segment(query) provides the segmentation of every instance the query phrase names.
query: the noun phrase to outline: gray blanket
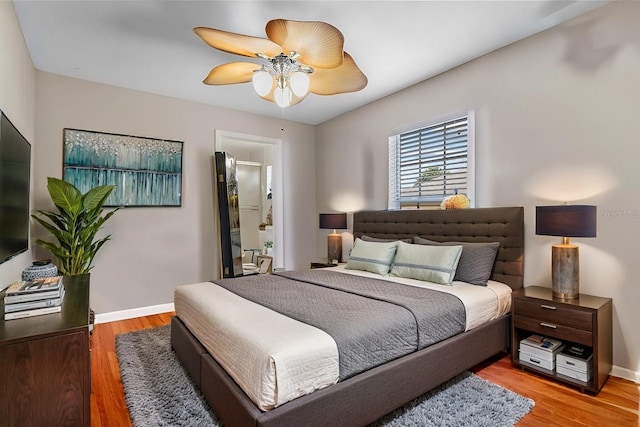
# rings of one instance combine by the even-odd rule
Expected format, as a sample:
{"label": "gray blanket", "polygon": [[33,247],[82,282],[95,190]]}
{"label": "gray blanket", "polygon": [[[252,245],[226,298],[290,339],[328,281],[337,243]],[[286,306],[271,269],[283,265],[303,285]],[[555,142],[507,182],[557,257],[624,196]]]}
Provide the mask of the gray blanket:
{"label": "gray blanket", "polygon": [[338,343],[340,379],[344,379],[361,372],[450,337],[464,331],[466,320],[465,310],[461,301],[455,296],[441,292],[384,281],[334,272],[326,269],[294,271],[268,275],[257,275],[231,279],[216,280],[215,283],[247,299],[327,332]]}

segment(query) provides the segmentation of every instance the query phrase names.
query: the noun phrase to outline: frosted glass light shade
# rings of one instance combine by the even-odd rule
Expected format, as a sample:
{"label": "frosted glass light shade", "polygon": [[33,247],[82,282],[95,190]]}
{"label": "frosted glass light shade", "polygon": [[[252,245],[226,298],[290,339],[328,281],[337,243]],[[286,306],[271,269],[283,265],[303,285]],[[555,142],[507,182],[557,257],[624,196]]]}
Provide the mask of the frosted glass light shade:
{"label": "frosted glass light shade", "polygon": [[301,97],[305,96],[309,89],[310,79],[307,73],[301,71],[297,71],[292,74],[290,78],[290,83],[291,89],[296,96]]}
{"label": "frosted glass light shade", "polygon": [[274,97],[277,105],[283,108],[289,107],[291,102],[292,96],[291,89],[290,91],[289,87],[281,88],[277,87],[274,93]]}
{"label": "frosted glass light shade", "polygon": [[267,71],[261,70],[253,73],[252,82],[255,90],[260,96],[264,96],[268,95],[271,90],[273,84],[273,80],[270,74]]}

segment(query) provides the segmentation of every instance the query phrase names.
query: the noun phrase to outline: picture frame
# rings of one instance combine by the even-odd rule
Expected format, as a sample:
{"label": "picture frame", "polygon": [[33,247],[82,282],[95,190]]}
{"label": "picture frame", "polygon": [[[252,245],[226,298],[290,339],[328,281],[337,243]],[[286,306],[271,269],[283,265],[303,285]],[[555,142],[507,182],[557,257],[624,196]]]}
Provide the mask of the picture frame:
{"label": "picture frame", "polygon": [[63,128],[63,180],[73,184],[83,193],[94,187],[102,185],[114,185],[115,188],[105,203],[104,207],[180,207],[182,203],[182,180],[183,142],[176,141],[68,128]]}
{"label": "picture frame", "polygon": [[270,256],[264,255],[260,255],[258,256],[257,257],[257,264],[259,268],[259,274],[267,274],[272,273],[272,262],[273,258]]}

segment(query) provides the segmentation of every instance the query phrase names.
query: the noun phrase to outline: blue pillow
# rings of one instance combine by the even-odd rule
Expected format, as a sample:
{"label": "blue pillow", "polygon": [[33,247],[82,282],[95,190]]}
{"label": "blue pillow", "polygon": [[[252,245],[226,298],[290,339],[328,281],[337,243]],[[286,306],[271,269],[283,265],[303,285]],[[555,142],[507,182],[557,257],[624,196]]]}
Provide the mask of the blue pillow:
{"label": "blue pillow", "polygon": [[344,269],[349,269],[367,271],[382,275],[388,274],[395,256],[398,243],[397,241],[389,242],[371,242],[362,240],[358,238],[355,242],[347,263]]}
{"label": "blue pillow", "polygon": [[454,278],[457,266],[462,250],[462,246],[439,246],[415,245],[399,242],[396,254],[390,275],[400,277],[416,279],[446,285],[450,285]]}

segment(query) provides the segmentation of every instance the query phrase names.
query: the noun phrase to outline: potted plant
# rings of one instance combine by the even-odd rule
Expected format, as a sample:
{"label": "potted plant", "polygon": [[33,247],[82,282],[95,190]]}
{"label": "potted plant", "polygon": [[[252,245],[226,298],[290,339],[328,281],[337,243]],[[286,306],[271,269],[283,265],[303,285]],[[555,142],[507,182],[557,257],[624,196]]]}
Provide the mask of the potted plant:
{"label": "potted plant", "polygon": [[265,249],[265,255],[270,255],[272,254],[273,246],[273,241],[265,241],[264,245]]}
{"label": "potted plant", "polygon": [[100,249],[111,238],[110,234],[102,239],[95,240],[96,235],[103,225],[119,208],[113,210],[103,215],[103,205],[114,188],[113,185],[98,186],[83,194],[73,185],[57,178],[47,177],[47,189],[57,211],[39,210],[31,216],[56,238],[57,243],[39,239],[34,242],[48,250],[57,258],[58,271],[64,275],[75,275],[89,273],[95,256]]}

